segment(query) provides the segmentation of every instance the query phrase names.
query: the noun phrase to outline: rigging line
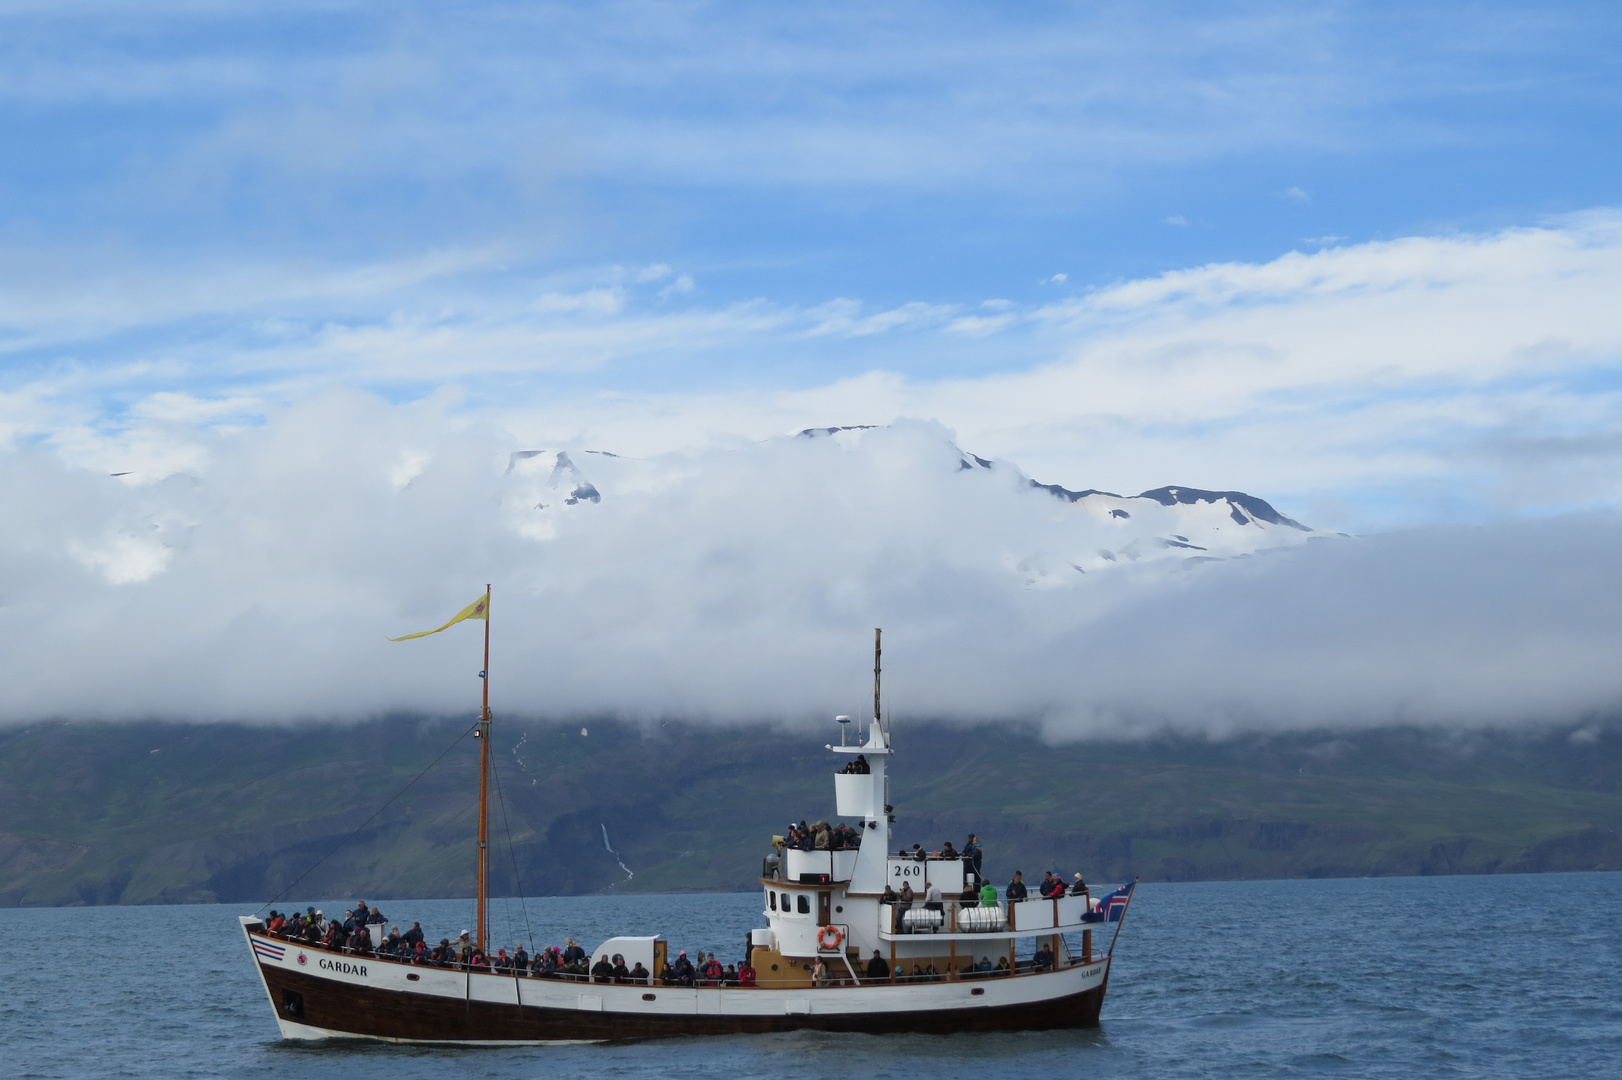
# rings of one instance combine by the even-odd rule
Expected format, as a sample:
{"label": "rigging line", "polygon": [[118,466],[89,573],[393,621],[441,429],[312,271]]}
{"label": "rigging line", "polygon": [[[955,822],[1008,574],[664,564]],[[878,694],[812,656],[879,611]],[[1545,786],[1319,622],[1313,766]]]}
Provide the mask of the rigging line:
{"label": "rigging line", "polygon": [[513,867],[514,877],[531,951],[535,949],[532,930],[528,918],[526,902],[513,844],[499,771],[492,758],[492,773],[496,781],[498,800],[502,815],[503,828],[506,835],[510,861]]}
{"label": "rigging line", "polygon": [[424,776],[435,767],[476,728],[468,728],[421,772],[407,783],[365,821],[278,893],[255,910],[257,914],[280,900],[305,878],[362,831],[385,810]]}

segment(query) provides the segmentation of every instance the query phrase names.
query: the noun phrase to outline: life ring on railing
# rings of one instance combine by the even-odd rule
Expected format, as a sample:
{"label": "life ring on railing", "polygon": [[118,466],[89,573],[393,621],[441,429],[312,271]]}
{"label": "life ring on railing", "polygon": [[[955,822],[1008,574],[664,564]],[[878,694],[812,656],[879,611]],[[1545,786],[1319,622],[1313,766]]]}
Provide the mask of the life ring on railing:
{"label": "life ring on railing", "polygon": [[841,928],[835,925],[828,924],[821,929],[817,937],[819,948],[823,951],[834,951],[838,949],[844,940],[845,934]]}

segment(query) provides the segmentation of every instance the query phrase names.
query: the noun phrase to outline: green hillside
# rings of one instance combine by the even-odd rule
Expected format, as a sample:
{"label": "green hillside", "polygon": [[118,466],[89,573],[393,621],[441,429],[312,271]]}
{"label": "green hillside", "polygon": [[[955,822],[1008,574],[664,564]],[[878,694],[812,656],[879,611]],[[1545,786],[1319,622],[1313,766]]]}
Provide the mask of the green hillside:
{"label": "green hillside", "polygon": [[[1049,745],[1028,729],[899,724],[892,786],[901,840],[935,846],[977,831],[987,843],[988,872],[1081,870],[1092,880],[1169,880],[1622,869],[1622,728],[1459,735],[1417,730]],[[0,905],[265,901],[358,829],[358,834],[299,884],[300,895],[455,896],[470,893],[477,744],[459,723],[396,718],[350,727],[51,723],[0,732]],[[495,804],[494,892],[548,895],[618,891],[652,892],[752,888],[768,838],[791,819],[832,816],[831,760],[814,734],[665,725],[649,730],[602,721],[588,726],[500,721],[494,746],[502,797]],[[441,762],[374,818],[374,812],[443,753]],[[604,834],[635,876],[627,879]]]}

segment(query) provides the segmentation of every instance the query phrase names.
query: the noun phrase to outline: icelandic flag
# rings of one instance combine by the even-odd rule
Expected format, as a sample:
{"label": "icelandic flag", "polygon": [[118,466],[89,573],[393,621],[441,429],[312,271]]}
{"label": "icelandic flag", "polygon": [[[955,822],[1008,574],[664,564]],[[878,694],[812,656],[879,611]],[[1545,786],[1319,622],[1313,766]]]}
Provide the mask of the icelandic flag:
{"label": "icelandic flag", "polygon": [[1126,908],[1129,897],[1136,883],[1129,883],[1104,896],[1099,902],[1099,910],[1105,913],[1105,921],[1110,922],[1119,922]]}

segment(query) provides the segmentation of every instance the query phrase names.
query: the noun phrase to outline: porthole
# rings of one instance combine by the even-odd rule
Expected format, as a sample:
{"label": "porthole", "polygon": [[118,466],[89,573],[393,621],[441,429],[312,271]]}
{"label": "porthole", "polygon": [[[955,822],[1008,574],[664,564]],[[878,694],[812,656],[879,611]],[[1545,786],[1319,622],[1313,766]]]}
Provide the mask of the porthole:
{"label": "porthole", "polygon": [[408,973],[406,977],[407,977],[408,981],[420,981],[420,975],[416,973]]}
{"label": "porthole", "polygon": [[835,913],[842,913],[843,909],[842,906],[835,906]]}
{"label": "porthole", "polygon": [[644,993],[642,996],[642,1000],[647,1001],[652,1001],[656,1000],[656,994],[652,993]]}
{"label": "porthole", "polygon": [[976,987],[971,990],[971,995],[976,996],[982,996],[985,992],[984,987]]}
{"label": "porthole", "polygon": [[779,966],[776,964],[772,964],[770,970],[775,971],[779,970]]}

